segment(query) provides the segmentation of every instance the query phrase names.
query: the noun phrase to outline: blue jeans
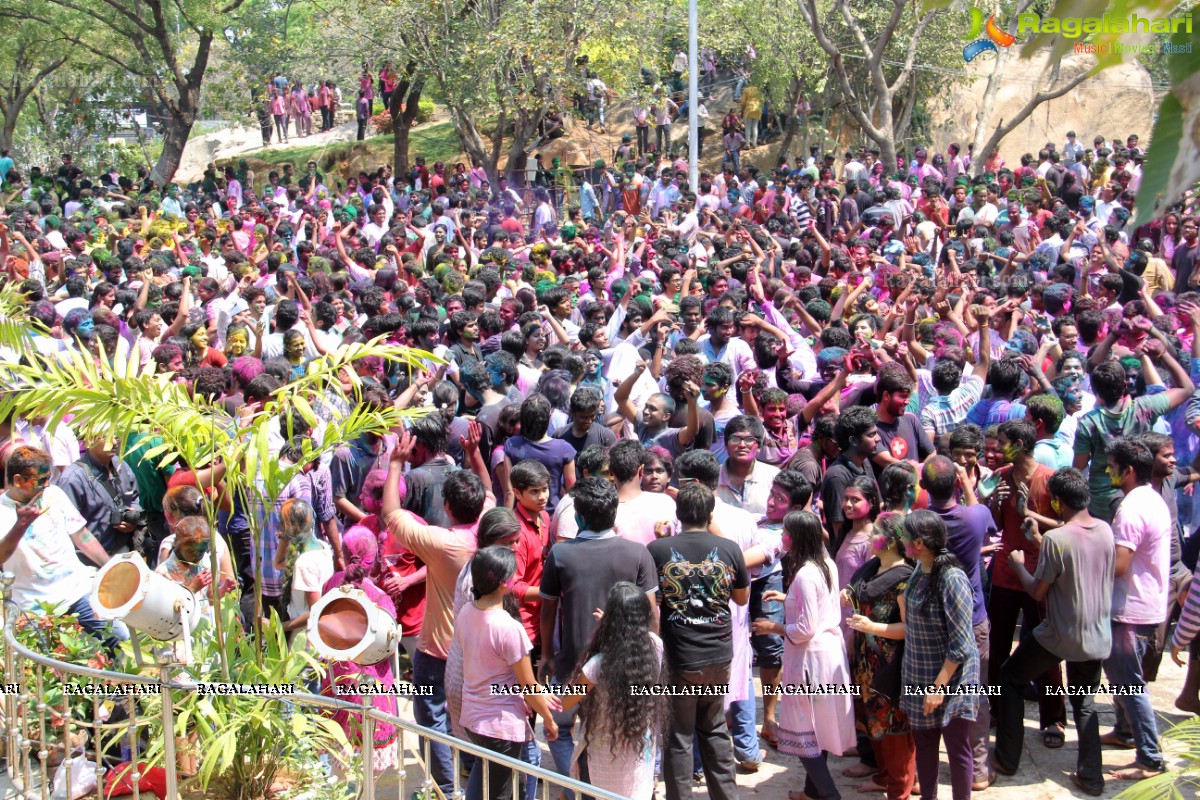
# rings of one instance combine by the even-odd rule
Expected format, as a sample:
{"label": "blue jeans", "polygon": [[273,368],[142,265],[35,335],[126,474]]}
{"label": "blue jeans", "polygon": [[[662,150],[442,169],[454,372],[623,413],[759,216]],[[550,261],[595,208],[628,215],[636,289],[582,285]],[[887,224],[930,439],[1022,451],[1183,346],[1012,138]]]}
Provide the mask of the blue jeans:
{"label": "blue jeans", "polygon": [[[432,695],[416,695],[413,699],[414,716],[418,724],[446,734],[451,733],[447,711],[444,679],[447,662],[418,650],[413,655],[413,685],[420,687],[427,686],[432,687]],[[430,741],[430,767],[434,781],[447,793],[453,790],[454,778],[453,758],[450,748],[444,744]],[[420,752],[424,753],[424,741],[419,741]]]}
{"label": "blue jeans", "polygon": [[[1109,683],[1115,687],[1126,686],[1145,686],[1142,670],[1143,657],[1153,648],[1157,625],[1137,625],[1113,621],[1112,626],[1112,652],[1104,664],[1104,671]],[[1113,700],[1118,712],[1118,729],[1123,721],[1127,724],[1136,747],[1138,764],[1145,768],[1159,770],[1164,769],[1164,759],[1159,749],[1155,713],[1148,693],[1134,695],[1114,695]]]}
{"label": "blue jeans", "polygon": [[[547,743],[554,762],[554,770],[565,776],[570,776],[574,745],[572,734],[578,710],[577,708],[566,712],[555,712],[553,716],[558,727],[558,735],[556,739]],[[573,792],[562,790],[568,800],[574,800]],[[557,685],[559,681],[555,680],[551,681]]]}
{"label": "blue jeans", "polygon": [[88,633],[100,640],[110,655],[115,655],[121,643],[130,639],[129,631],[125,624],[118,620],[111,621],[98,619],[95,614],[90,604],[89,597],[85,595],[73,603],[68,609],[68,613],[75,615],[81,627]]}
{"label": "blue jeans", "polygon": [[[749,681],[749,696],[747,700],[732,702],[726,712],[726,717],[733,743],[735,760],[740,763],[759,763],[762,759],[762,752],[759,743],[756,727],[756,699],[752,677]],[[703,768],[698,737],[693,741],[694,771],[699,773]]]}
{"label": "blue jeans", "polygon": [[[749,605],[749,615],[751,620],[763,618],[782,624],[784,620],[783,603],[776,601],[764,603],[761,598],[765,591],[784,591],[782,570],[759,578],[752,581]],[[782,666],[784,647],[783,637],[776,634],[764,634],[751,636],[751,644],[755,654],[757,663],[760,668],[778,668]]]}

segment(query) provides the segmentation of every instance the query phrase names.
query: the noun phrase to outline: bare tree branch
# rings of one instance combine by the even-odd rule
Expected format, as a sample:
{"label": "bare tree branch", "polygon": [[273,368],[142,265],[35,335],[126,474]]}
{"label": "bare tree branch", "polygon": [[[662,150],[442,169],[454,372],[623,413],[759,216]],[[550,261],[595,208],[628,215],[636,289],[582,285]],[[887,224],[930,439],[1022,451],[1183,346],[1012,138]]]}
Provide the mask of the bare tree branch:
{"label": "bare tree branch", "polygon": [[978,164],[977,171],[981,168],[988,154],[999,145],[1002,140],[1031,116],[1040,105],[1063,96],[1092,76],[1091,70],[1086,69],[1057,88],[1041,91],[1029,99],[1023,107],[1007,122],[1002,121],[993,132],[981,150],[976,151],[974,163]]}
{"label": "bare tree branch", "polygon": [[920,19],[909,41],[904,64],[896,80],[890,88],[893,93],[901,91],[907,81],[912,75],[918,44],[932,20],[942,12],[934,10],[928,13]]}
{"label": "bare tree branch", "polygon": [[[887,23],[884,29],[876,40],[874,47],[869,49],[864,48],[864,53],[875,59],[880,59],[886,51],[903,15],[906,5],[905,0],[893,0],[893,7]],[[843,15],[851,26],[857,30],[859,26],[851,22],[846,5],[845,0],[841,0],[840,4],[843,11]]]}

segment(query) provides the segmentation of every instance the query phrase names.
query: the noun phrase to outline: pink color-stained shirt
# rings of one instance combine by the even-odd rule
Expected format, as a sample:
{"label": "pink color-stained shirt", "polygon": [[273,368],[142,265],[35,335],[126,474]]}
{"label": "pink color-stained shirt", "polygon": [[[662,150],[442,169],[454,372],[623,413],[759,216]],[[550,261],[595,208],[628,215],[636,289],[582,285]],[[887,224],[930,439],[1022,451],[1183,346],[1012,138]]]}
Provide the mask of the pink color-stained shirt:
{"label": "pink color-stained shirt", "polygon": [[666,522],[672,531],[676,528],[676,510],[674,500],[668,495],[661,493],[642,492],[637,498],[619,503],[614,530],[619,537],[645,546],[656,539],[655,526],[657,522]]}
{"label": "pink color-stained shirt", "polygon": [[1171,520],[1169,508],[1158,492],[1149,484],[1132,490],[1120,503],[1112,526],[1116,548],[1132,549],[1133,555],[1128,571],[1114,580],[1112,619],[1121,623],[1141,625],[1162,623],[1169,605]]}
{"label": "pink color-stained shirt", "polygon": [[455,647],[471,657],[464,658],[460,722],[465,729],[477,734],[514,742],[525,742],[533,738],[533,732],[527,720],[526,704],[519,694],[492,693],[492,686],[517,687],[518,683],[513,667],[531,651],[532,645],[523,626],[500,607],[480,610],[471,602],[460,609],[455,635]]}

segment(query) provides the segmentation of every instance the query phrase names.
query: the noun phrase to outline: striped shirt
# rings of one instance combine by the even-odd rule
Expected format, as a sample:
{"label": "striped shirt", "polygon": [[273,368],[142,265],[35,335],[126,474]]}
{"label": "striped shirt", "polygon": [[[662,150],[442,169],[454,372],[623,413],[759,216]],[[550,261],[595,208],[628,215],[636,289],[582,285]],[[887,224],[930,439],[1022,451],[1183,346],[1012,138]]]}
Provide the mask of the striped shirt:
{"label": "striped shirt", "polygon": [[971,408],[980,400],[985,384],[978,376],[970,375],[963,379],[962,383],[948,395],[934,397],[921,409],[920,416],[922,426],[927,430],[932,430],[934,437],[947,433],[964,422]]}
{"label": "striped shirt", "polygon": [[1187,597],[1176,625],[1172,642],[1173,646],[1186,650],[1200,631],[1200,569],[1195,574]]}

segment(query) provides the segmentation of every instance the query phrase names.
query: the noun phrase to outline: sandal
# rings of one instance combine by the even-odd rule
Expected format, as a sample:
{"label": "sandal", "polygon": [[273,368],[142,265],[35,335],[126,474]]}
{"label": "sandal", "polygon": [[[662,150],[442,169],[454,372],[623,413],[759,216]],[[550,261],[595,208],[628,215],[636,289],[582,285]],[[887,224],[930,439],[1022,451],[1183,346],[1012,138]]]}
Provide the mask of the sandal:
{"label": "sandal", "polygon": [[778,722],[769,720],[764,722],[760,735],[762,739],[770,745],[774,749],[778,749]]}
{"label": "sandal", "polygon": [[1044,746],[1049,749],[1058,749],[1063,747],[1065,743],[1065,730],[1063,724],[1055,724],[1042,730],[1042,734]]}

